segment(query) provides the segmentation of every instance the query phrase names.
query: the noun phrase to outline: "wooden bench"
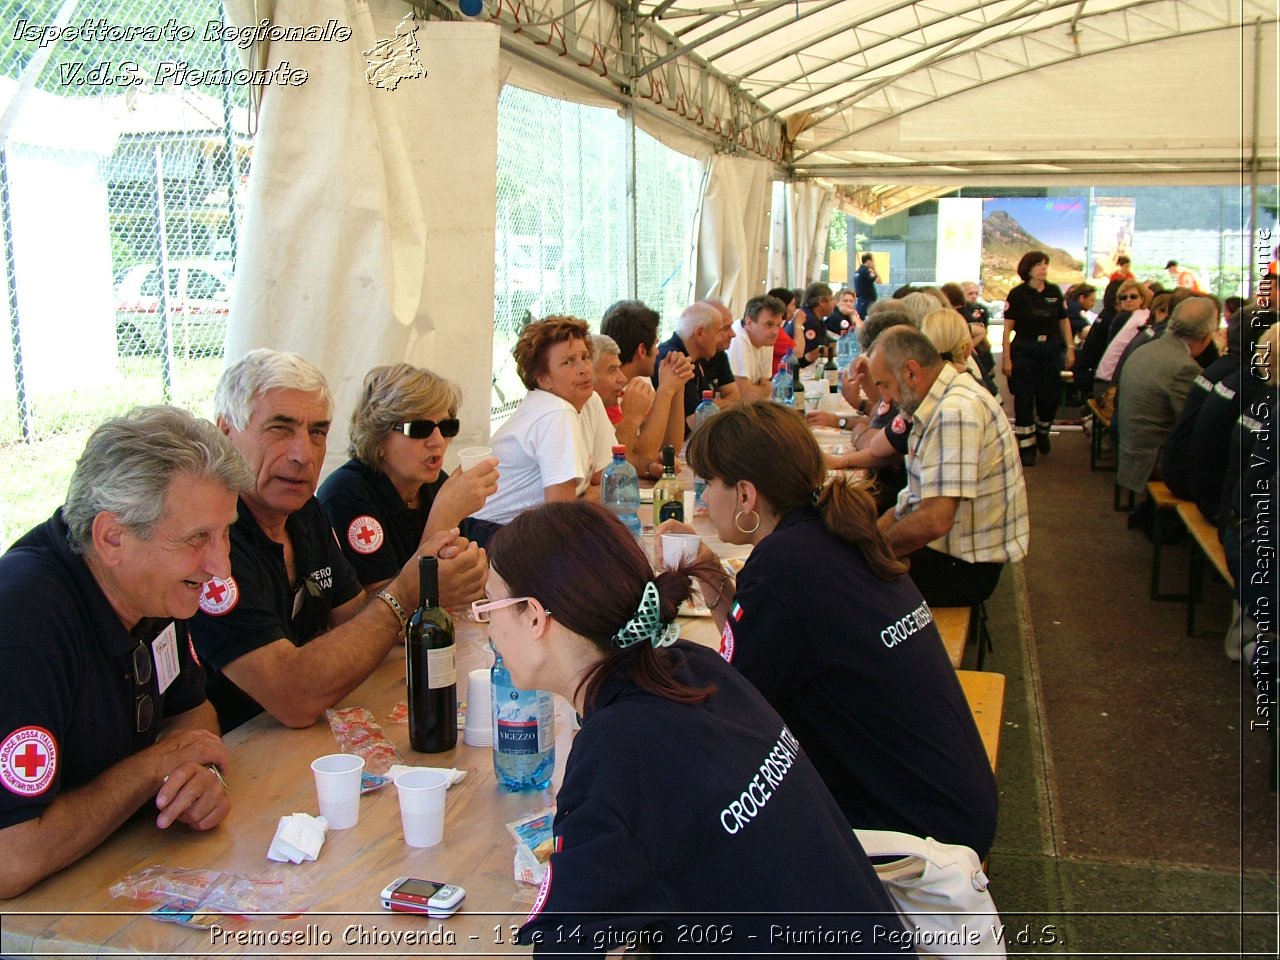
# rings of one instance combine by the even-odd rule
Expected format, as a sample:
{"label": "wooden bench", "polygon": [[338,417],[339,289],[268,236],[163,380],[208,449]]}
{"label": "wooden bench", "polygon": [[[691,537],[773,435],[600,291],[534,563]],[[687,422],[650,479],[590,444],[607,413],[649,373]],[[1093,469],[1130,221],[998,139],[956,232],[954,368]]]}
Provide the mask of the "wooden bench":
{"label": "wooden bench", "polygon": [[1095,399],[1091,398],[1086,403],[1092,415],[1090,466],[1091,470],[1095,471],[1100,469],[1111,470],[1115,469],[1114,463],[1108,464],[1102,464],[1102,444],[1105,431],[1109,431],[1111,426],[1111,418],[1106,415],[1101,407]]}
{"label": "wooden bench", "polygon": [[1234,588],[1234,581],[1227,566],[1225,550],[1219,539],[1217,528],[1204,518],[1195,504],[1189,501],[1179,501],[1176,511],[1196,544],[1190,552],[1187,601],[1187,635],[1197,636],[1195,629],[1195,609],[1201,595],[1204,569],[1206,559],[1212,564],[1224,582]]}
{"label": "wooden bench", "polygon": [[1006,679],[1003,674],[979,671],[957,670],[957,675],[972,713],[993,771],[998,771],[999,746],[1002,727]]}
{"label": "wooden bench", "polygon": [[943,607],[932,609],[935,622],[950,661],[954,668],[960,669],[969,635],[971,611],[969,607]]}
{"label": "wooden bench", "polygon": [[1164,481],[1148,481],[1147,492],[1153,506],[1152,536],[1153,542],[1153,553],[1150,592],[1150,599],[1155,600],[1187,600],[1187,593],[1167,592],[1160,592],[1163,536],[1163,519],[1166,514],[1175,512],[1179,504],[1186,502],[1172,493]]}

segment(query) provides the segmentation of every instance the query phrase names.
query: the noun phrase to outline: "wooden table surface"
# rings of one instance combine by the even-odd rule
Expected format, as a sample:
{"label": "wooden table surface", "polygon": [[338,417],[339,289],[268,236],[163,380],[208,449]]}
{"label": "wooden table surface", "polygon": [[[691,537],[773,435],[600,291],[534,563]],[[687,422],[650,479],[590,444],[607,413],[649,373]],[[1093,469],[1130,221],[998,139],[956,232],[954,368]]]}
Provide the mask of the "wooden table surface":
{"label": "wooden table surface", "polygon": [[[0,953],[9,956],[37,953],[170,955],[174,954],[349,955],[364,952],[387,957],[422,953],[425,942],[396,946],[393,937],[431,932],[452,937],[452,944],[432,947],[433,952],[464,955],[528,952],[509,943],[530,909],[537,889],[513,880],[514,841],[504,825],[552,806],[572,740],[572,709],[557,697],[557,765],[552,787],[543,792],[507,793],[495,783],[491,748],[466,746],[460,733],[457,748],[444,754],[418,755],[409,748],[407,726],[387,722],[392,707],[405,700],[404,648],[396,647],[374,674],[339,705],[367,707],[409,764],[461,768],[468,776],[448,790],[444,841],[434,848],[414,849],[404,843],[394,783],[362,797],[359,824],[346,831],[329,831],[318,860],[297,865],[273,863],[265,857],[281,816],[297,812],[318,814],[311,760],[340,750],[326,722],[303,730],[286,729],[264,713],[225,737],[233,761],[227,773],[233,800],[232,812],[220,827],[199,834],[178,824],[164,832],[154,827],[154,812],[143,812],[82,860],[16,898],[0,902]],[[151,865],[296,879],[308,891],[306,916],[256,918],[252,922],[230,918],[218,926],[227,936],[158,921],[141,915],[154,904],[109,896],[110,886]],[[391,914],[380,909],[379,892],[399,875],[461,884],[468,892],[460,912],[446,921]],[[465,696],[467,671],[492,664],[483,627],[457,616],[459,697]],[[711,617],[682,618],[684,636],[715,647],[719,640]],[[694,526],[725,556],[744,556],[749,548],[720,544],[705,517],[696,517]],[[238,934],[278,938],[283,935],[301,938],[283,946],[277,938],[250,945],[232,939]]]}
{"label": "wooden table surface", "polygon": [[[504,825],[552,806],[572,740],[572,710],[557,697],[557,765],[552,787],[545,792],[507,793],[496,786],[490,748],[465,745],[460,734],[456,749],[439,755],[418,755],[409,748],[407,726],[387,721],[392,708],[405,699],[404,648],[396,647],[374,674],[339,705],[367,707],[409,764],[454,767],[466,771],[466,778],[448,790],[444,841],[434,848],[414,849],[404,844],[394,784],[362,797],[359,823],[350,830],[329,832],[317,862],[275,864],[265,857],[280,817],[295,812],[318,813],[310,761],[340,749],[325,722],[304,730],[286,729],[264,713],[228,735],[232,812],[219,828],[201,833],[177,825],[164,832],[154,827],[154,812],[143,811],[86,858],[14,899],[0,903],[0,950],[4,955],[53,954],[209,955],[213,954],[398,956],[429,952],[475,956],[526,951],[511,944],[511,937],[530,909],[537,889],[513,880],[514,841]],[[148,866],[214,870],[254,877],[289,877],[305,891],[306,914],[260,916],[251,921],[229,917],[210,930],[191,929],[145,917],[152,904],[109,896],[110,886]],[[447,921],[381,911],[378,892],[400,875],[462,884],[468,893],[460,911]],[[490,665],[483,626],[457,618],[459,686],[465,695],[467,671]],[[682,637],[716,647],[719,634],[711,617],[682,618]],[[750,548],[721,544],[703,515],[692,524],[722,557],[745,557]]]}

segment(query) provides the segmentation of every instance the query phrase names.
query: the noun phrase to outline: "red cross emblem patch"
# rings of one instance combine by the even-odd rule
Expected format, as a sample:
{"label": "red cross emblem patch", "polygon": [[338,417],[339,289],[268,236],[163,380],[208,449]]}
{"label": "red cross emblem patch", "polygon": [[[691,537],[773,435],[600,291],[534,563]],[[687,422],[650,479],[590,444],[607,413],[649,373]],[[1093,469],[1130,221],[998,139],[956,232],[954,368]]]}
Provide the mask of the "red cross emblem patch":
{"label": "red cross emblem patch", "polygon": [[347,529],[347,541],[358,554],[367,555],[377,552],[384,542],[384,531],[378,520],[368,515],[362,515],[353,520]]}
{"label": "red cross emblem patch", "polygon": [[0,743],[0,780],[9,791],[20,796],[33,797],[44,793],[53,783],[57,767],[57,745],[52,735],[47,729],[37,726],[27,726],[14,731]]}
{"label": "red cross emblem patch", "polygon": [[206,583],[202,589],[199,601],[199,608],[207,614],[214,616],[221,616],[231,611],[236,605],[238,601],[238,587],[233,577],[223,578],[214,577]]}

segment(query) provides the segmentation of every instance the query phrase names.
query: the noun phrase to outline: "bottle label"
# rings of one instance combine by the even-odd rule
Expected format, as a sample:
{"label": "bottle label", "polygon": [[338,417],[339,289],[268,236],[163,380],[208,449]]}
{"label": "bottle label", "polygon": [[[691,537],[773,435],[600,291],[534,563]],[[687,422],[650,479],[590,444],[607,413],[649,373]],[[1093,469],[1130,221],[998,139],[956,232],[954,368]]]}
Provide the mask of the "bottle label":
{"label": "bottle label", "polygon": [[684,517],[683,504],[682,500],[671,500],[663,503],[660,508],[658,514],[658,522],[660,523],[669,519],[684,522]]}
{"label": "bottle label", "polygon": [[518,754],[538,754],[550,749],[554,743],[554,707],[552,694],[547,691],[520,691],[510,687],[504,689],[495,687],[494,694],[502,699],[495,712],[495,746],[499,753]]}
{"label": "bottle label", "polygon": [[497,726],[495,744],[499,752],[510,754],[535,754],[539,752],[539,725],[536,718],[521,721],[509,720],[499,720]]}
{"label": "bottle label", "polygon": [[436,689],[455,685],[457,680],[456,661],[456,644],[451,644],[446,647],[429,649],[427,653],[428,689]]}

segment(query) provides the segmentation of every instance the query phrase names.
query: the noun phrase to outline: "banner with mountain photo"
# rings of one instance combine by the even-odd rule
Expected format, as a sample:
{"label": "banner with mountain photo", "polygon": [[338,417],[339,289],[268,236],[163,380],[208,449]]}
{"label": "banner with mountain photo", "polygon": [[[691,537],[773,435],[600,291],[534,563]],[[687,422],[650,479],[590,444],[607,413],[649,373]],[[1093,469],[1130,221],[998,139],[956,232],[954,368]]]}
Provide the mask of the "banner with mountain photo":
{"label": "banner with mountain photo", "polygon": [[1087,205],[1084,197],[990,198],[983,202],[983,233],[982,278],[984,299],[1004,300],[1009,290],[1021,282],[1016,267],[1022,256],[1031,250],[1040,250],[1049,257],[1048,281],[1057,284],[1065,291],[1069,285],[1084,281]]}

